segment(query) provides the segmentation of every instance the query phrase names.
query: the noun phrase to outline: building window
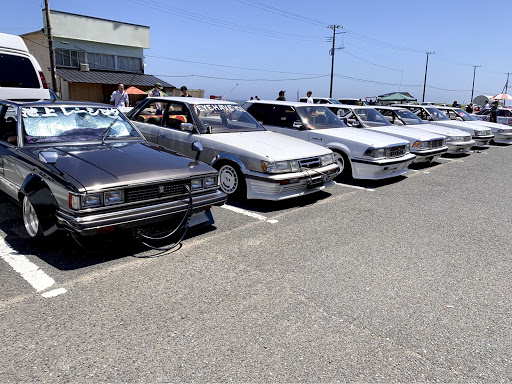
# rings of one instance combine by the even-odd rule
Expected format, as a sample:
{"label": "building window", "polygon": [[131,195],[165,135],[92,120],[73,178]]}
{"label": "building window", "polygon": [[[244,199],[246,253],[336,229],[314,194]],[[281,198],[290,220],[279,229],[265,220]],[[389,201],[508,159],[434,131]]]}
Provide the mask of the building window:
{"label": "building window", "polygon": [[55,50],[56,58],[56,65],[62,67],[66,67],[79,68],[80,64],[85,62],[85,52],[83,51],[72,50],[60,49]]}
{"label": "building window", "polygon": [[94,53],[87,53],[88,61],[90,69],[105,70],[116,70],[115,65],[115,56],[111,55]]}
{"label": "building window", "polygon": [[118,56],[117,59],[117,69],[121,71],[138,72],[142,72],[142,62],[140,58],[134,57]]}

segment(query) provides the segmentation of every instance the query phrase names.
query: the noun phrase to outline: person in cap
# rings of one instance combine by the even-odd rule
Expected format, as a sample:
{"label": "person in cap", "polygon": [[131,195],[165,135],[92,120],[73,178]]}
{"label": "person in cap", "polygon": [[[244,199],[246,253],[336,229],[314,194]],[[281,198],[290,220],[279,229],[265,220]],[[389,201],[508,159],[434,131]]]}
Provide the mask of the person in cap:
{"label": "person in cap", "polygon": [[285,96],[285,91],[283,90],[282,89],[279,93],[279,97],[275,100],[282,101],[286,101]]}
{"label": "person in cap", "polygon": [[182,93],[181,96],[184,97],[192,97],[192,96],[188,94],[188,90],[186,86],[182,86],[180,89]]}
{"label": "person in cap", "polygon": [[312,96],[312,91],[308,91],[307,94],[307,103],[313,104],[314,102]]}

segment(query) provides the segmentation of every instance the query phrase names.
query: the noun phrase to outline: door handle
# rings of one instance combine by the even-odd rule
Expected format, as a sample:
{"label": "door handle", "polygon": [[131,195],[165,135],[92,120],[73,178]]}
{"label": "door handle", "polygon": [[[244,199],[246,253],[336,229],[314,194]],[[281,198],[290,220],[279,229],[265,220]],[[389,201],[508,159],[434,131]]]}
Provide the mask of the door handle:
{"label": "door handle", "polygon": [[160,137],[163,138],[167,138],[167,136],[163,134],[160,134]]}

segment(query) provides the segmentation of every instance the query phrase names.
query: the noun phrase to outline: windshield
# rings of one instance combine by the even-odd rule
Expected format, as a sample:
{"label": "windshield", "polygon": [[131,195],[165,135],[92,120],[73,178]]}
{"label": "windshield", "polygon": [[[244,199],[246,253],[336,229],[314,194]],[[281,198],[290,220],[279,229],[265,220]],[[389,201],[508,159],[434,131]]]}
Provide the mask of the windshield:
{"label": "windshield", "polygon": [[357,116],[364,127],[374,127],[389,126],[393,125],[381,114],[376,110],[372,108],[364,108],[360,109],[354,109],[353,111]]}
{"label": "windshield", "polygon": [[452,111],[456,114],[464,120],[462,121],[479,121],[475,117],[471,115],[467,112],[462,109],[458,108]]}
{"label": "windshield", "polygon": [[347,127],[338,117],[329,110],[326,106],[314,105],[315,106],[300,107],[296,107],[296,110],[303,124],[306,128],[314,130],[315,129],[343,128]]}
{"label": "windshield", "polygon": [[432,107],[425,108],[430,114],[433,117],[434,121],[450,120],[446,115],[436,108]]}
{"label": "windshield", "polygon": [[139,133],[131,125],[117,108],[104,108],[80,106],[62,106],[58,107],[29,107],[21,109],[24,129],[24,144],[63,142],[92,141],[115,138],[130,139],[142,139]]}
{"label": "windshield", "polygon": [[395,110],[393,111],[403,122],[406,125],[425,124],[425,122],[419,117],[407,109],[401,109],[399,110]]}
{"label": "windshield", "polygon": [[231,104],[198,104],[192,106],[198,116],[203,128],[202,132],[215,133],[244,132],[263,131],[265,130],[252,116],[239,105]]}

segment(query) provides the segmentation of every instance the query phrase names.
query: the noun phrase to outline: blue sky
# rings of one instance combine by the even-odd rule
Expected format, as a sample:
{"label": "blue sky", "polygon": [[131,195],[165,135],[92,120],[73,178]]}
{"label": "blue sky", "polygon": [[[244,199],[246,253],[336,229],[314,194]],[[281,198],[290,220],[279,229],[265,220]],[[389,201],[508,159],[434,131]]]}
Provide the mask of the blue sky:
{"label": "blue sky", "polygon": [[[474,95],[502,93],[508,72],[512,72],[512,38],[509,26],[512,7],[505,1],[495,4],[474,1],[454,2],[432,0],[428,2],[351,1],[331,0],[310,1],[230,0],[204,1],[128,0],[111,2],[92,0],[84,1],[50,0],[50,9],[151,26],[151,49],[145,50],[146,72],[158,76],[176,86],[186,85],[190,89],[205,89],[205,95],[224,95],[238,84],[227,98],[241,100],[257,95],[261,98],[275,99],[280,89],[286,90],[287,100],[295,100],[298,91],[302,97],[309,89],[317,96],[329,96],[331,58],[329,54],[332,32],[327,26],[332,24],[343,26],[336,38],[336,46],[345,48],[335,52],[333,96],[363,98],[398,90],[407,91],[421,101],[427,51],[436,51],[429,59],[426,100],[440,102],[470,102],[474,64],[477,65]],[[44,0],[17,0],[2,3],[1,33],[21,34],[42,28],[42,11]]]}

